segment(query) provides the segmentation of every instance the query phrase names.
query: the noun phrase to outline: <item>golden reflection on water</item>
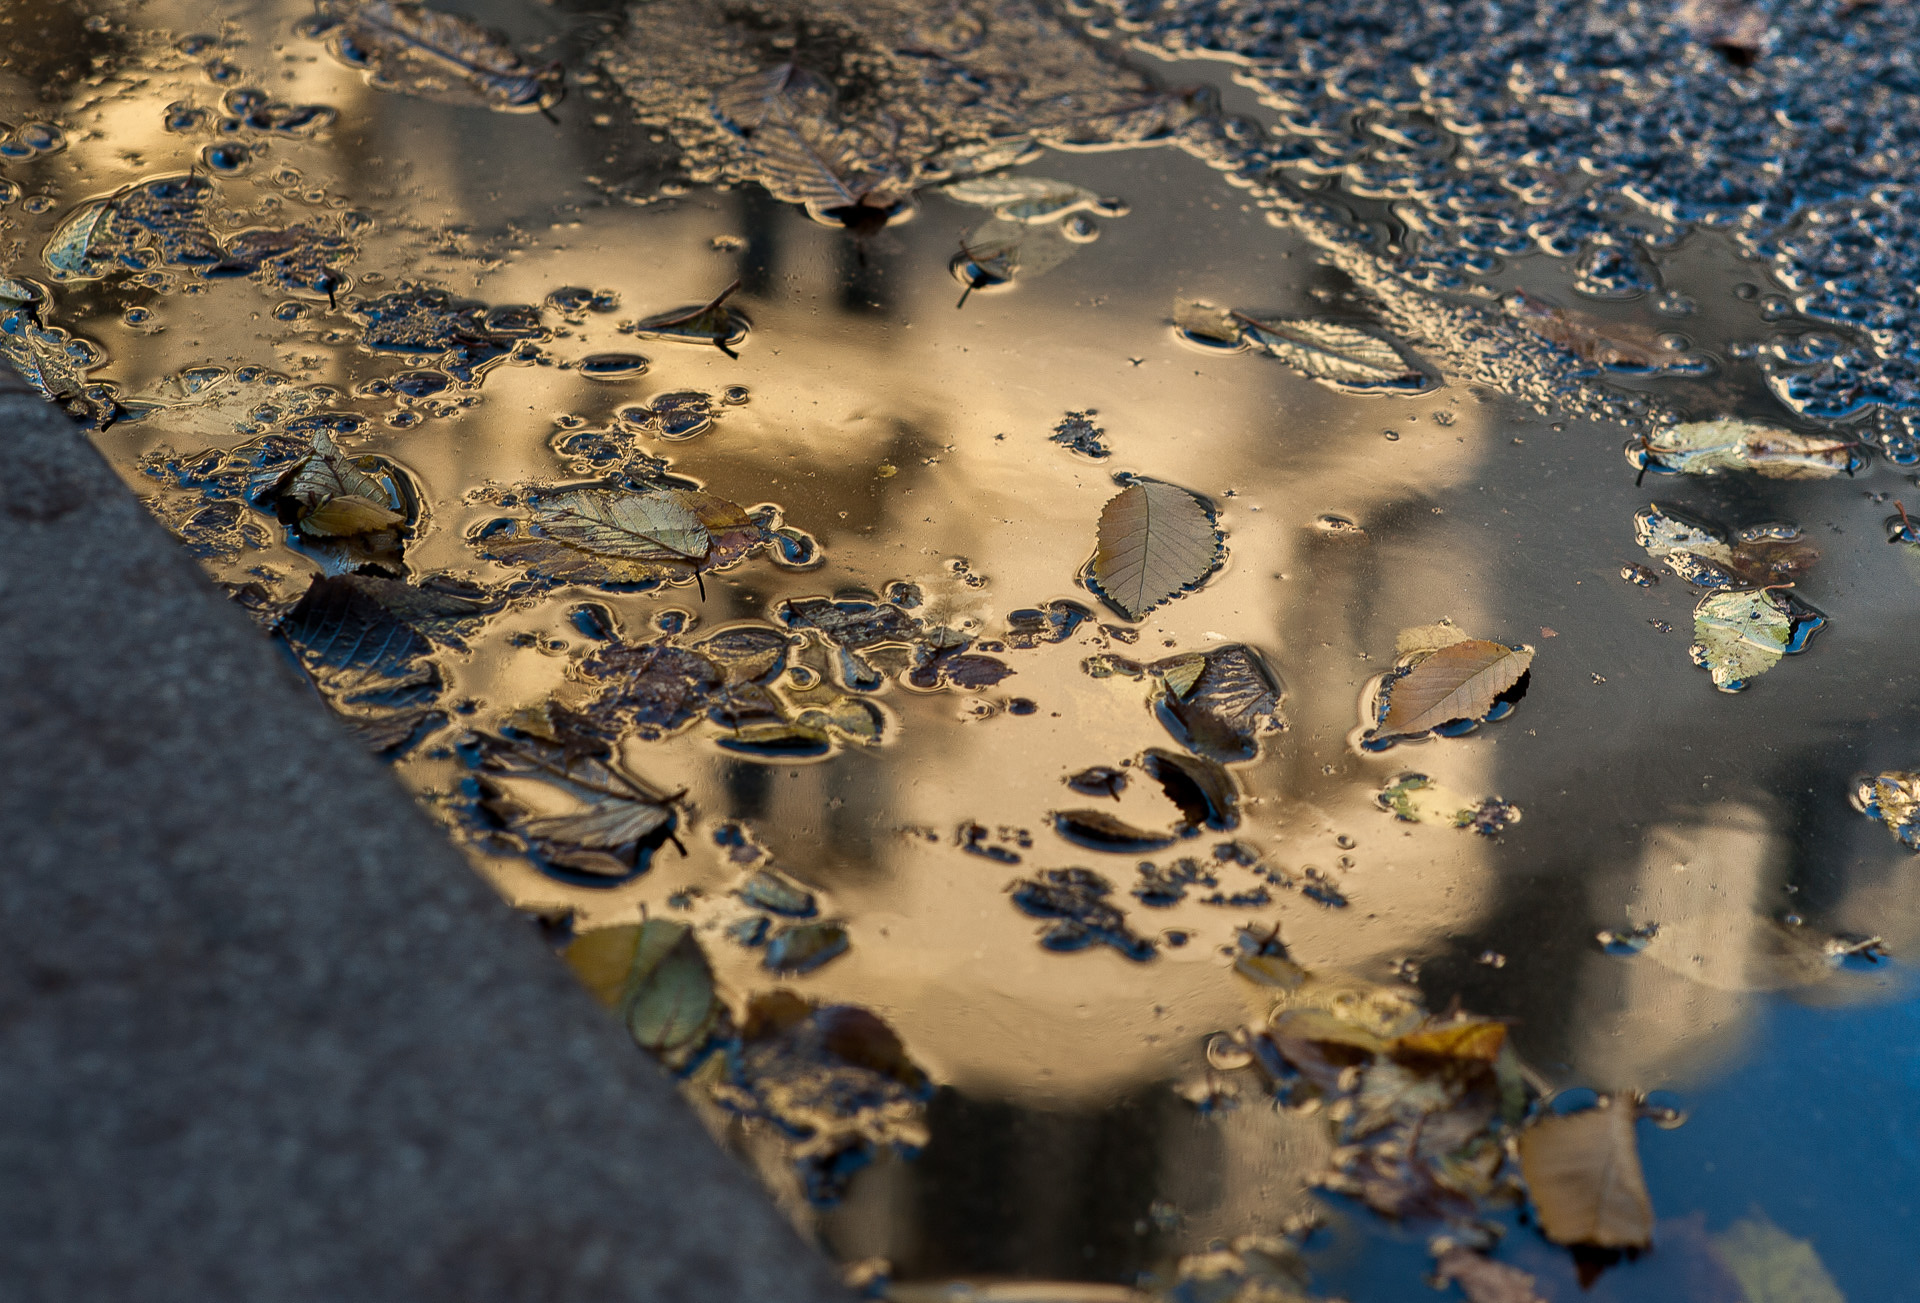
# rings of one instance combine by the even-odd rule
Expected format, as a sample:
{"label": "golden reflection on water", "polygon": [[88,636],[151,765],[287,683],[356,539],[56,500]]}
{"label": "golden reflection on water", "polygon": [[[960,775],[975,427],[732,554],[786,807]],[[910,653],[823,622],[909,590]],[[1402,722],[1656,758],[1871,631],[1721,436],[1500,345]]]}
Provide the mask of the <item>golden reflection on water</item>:
{"label": "golden reflection on water", "polygon": [[[664,852],[647,875],[609,890],[570,886],[473,845],[475,863],[515,905],[592,930],[666,912],[693,888],[692,918],[719,919],[738,876],[707,833],[737,818],[852,931],[850,954],[785,986],[880,1012],[938,1082],[1029,1140],[976,1169],[881,1163],[820,1226],[843,1258],[898,1258],[934,1275],[975,1270],[921,1187],[989,1183],[1042,1245],[1083,1239],[1106,1148],[1141,1150],[1128,1179],[1180,1211],[1169,1248],[1278,1227],[1305,1206],[1304,1182],[1327,1158],[1323,1126],[1254,1102],[1202,1119],[1169,1088],[1199,1071],[1205,1037],[1265,1012],[1222,952],[1241,923],[1274,923],[1305,967],[1388,980],[1398,960],[1434,961],[1480,1012],[1518,1017],[1519,1040],[1551,1081],[1636,1089],[1702,1078],[1741,1054],[1758,992],[1812,987],[1845,999],[1885,993],[1845,979],[1778,921],[1792,845],[1761,746],[1725,719],[1768,700],[1774,740],[1841,737],[1817,695],[1721,700],[1684,661],[1686,593],[1629,590],[1615,579],[1643,493],[1619,473],[1616,430],[1550,426],[1491,395],[1451,386],[1409,399],[1342,396],[1255,356],[1206,354],[1175,339],[1167,321],[1176,296],[1311,315],[1332,275],[1198,162],[1167,150],[1047,157],[1031,169],[1127,198],[1133,211],[1048,276],[956,306],[947,262],[978,213],[935,196],[865,249],[758,194],[699,192],[646,206],[597,203],[589,186],[618,130],[589,127],[584,102],[562,118],[494,117],[382,94],[290,31],[307,6],[290,1],[200,8],[157,3],[127,21],[162,32],[222,28],[245,41],[221,52],[278,95],[341,110],[330,138],[273,144],[245,179],[219,181],[235,207],[282,190],[380,219],[348,270],[364,296],[416,277],[491,303],[536,303],[564,284],[617,292],[620,312],[564,327],[544,349],[558,363],[613,349],[648,355],[645,377],[608,385],[556,364],[492,369],[474,407],[404,432],[371,425],[362,446],[393,456],[424,485],[433,520],[407,556],[415,572],[513,577],[472,557],[466,534],[498,513],[475,489],[565,476],[549,444],[563,414],[594,424],[655,392],[746,385],[752,397],[695,440],[655,447],[682,473],[743,504],[774,502],[825,549],[825,566],[797,575],[755,561],[690,588],[632,597],[569,591],[512,605],[465,656],[444,658],[450,699],[479,703],[459,725],[484,728],[559,687],[584,645],[565,612],[590,597],[639,637],[666,607],[694,613],[702,631],[766,615],[784,597],[919,583],[930,619],[994,636],[1014,608],[1092,597],[1075,583],[1119,470],[1170,480],[1214,499],[1229,543],[1228,564],[1202,589],[1148,615],[1130,646],[1094,629],[1065,644],[1005,653],[1017,675],[983,694],[884,689],[887,741],[811,764],[747,760],[718,751],[709,725],[625,752],[637,773],[688,792],[687,858]],[[1333,910],[1288,890],[1263,909],[1139,908],[1124,893],[1139,856],[1085,852],[1049,831],[1069,773],[1166,743],[1139,682],[1088,677],[1080,662],[1102,649],[1146,659],[1226,642],[1255,646],[1287,681],[1289,729],[1241,768],[1243,839],[1287,871],[1324,870],[1353,903]],[[105,378],[136,394],[183,366],[261,364],[344,391],[405,364],[354,350],[329,314],[289,327],[268,315],[276,297],[243,282],[152,300],[165,329],[135,333],[108,288],[62,291],[56,318],[107,346]],[[1391,665],[1396,630],[1447,617],[1477,636],[1540,646],[1531,693],[1512,718],[1466,737],[1362,756],[1350,744],[1367,681]],[[159,129],[166,103],[218,99],[193,59],[162,55],[77,89],[60,111],[74,143],[35,175],[58,205],[4,218],[29,251],[82,198],[189,165],[202,142]],[[1194,941],[1141,965],[1108,950],[1051,954],[1004,894],[1013,877],[1076,863],[1109,876],[1140,931],[1192,930]],[[1470,797],[1504,793],[1526,816],[1501,842],[1389,818],[1373,793],[1411,769]],[[1861,891],[1832,890],[1827,913],[1908,948],[1920,929],[1879,830],[1848,825]],[[737,276],[753,331],[736,362],[716,350],[618,335],[613,323],[706,299]],[[1895,647],[1911,617],[1876,582],[1899,563],[1880,552],[1829,563],[1854,578],[1866,656]],[[180,425],[158,417],[99,437],[123,473],[155,446],[199,447]],[[803,1220],[813,1220],[768,1136],[713,1115]],[[455,801],[460,765],[428,746],[397,765],[429,805]],[[1046,441],[1066,412],[1096,410],[1114,456],[1095,463]],[[1017,867],[965,853],[955,833],[967,821],[1031,835]],[[711,937],[719,980],[736,997],[775,985],[753,952]],[[1724,762],[1700,791],[1682,788],[1672,741],[1684,728]],[[1634,960],[1600,953],[1595,928],[1660,925]],[[1117,811],[1144,827],[1171,823],[1172,807],[1137,783]],[[287,595],[304,587],[307,562],[276,551],[268,579]],[[1069,1271],[1045,1246],[1000,1269]],[[1775,677],[1838,672],[1818,651]],[[1360,527],[1331,533],[1314,522],[1332,513]],[[243,580],[255,556],[215,573]]]}

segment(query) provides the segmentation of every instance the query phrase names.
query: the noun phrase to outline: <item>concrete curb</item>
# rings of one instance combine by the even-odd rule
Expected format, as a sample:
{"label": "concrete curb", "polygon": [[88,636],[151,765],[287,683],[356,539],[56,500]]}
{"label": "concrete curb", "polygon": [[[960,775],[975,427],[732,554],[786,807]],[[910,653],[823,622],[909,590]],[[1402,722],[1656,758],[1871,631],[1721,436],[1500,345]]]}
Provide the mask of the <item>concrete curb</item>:
{"label": "concrete curb", "polygon": [[383,770],[352,743],[247,619],[213,589],[66,419],[0,370],[0,835],[0,1296],[21,1300],[457,1301],[844,1300],[829,1265],[791,1230],[753,1180],[716,1147],[670,1085],[545,951],[532,928],[498,901]]}

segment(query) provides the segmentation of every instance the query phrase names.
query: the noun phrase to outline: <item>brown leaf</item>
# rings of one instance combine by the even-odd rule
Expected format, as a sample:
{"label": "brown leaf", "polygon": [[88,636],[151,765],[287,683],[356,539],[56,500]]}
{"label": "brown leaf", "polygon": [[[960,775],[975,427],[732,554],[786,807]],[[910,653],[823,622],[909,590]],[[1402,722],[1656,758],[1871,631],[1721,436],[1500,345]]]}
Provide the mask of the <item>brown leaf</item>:
{"label": "brown leaf", "polygon": [[1426,1025],[1397,1038],[1393,1044],[1395,1053],[1491,1063],[1497,1059],[1506,1040],[1507,1028],[1503,1022],[1465,1017]]}
{"label": "brown leaf", "polygon": [[1603,321],[1587,314],[1557,307],[1517,291],[1504,302],[1507,312],[1527,331],[1594,366],[1605,369],[1650,373],[1699,369],[1700,361],[1687,354],[1663,346],[1659,331],[1637,323]]}
{"label": "brown leaf", "polygon": [[1439,1280],[1456,1282],[1471,1303],[1543,1303],[1535,1288],[1535,1276],[1464,1248],[1454,1247],[1441,1254],[1437,1261],[1435,1274]]}
{"label": "brown leaf", "polygon": [[1636,1147],[1634,1108],[1624,1099],[1603,1100],[1603,1106],[1569,1115],[1544,1117],[1523,1131],[1518,1142],[1520,1161],[1544,1233],[1555,1243],[1613,1248],[1645,1248],[1650,1241],[1654,1216]]}
{"label": "brown leaf", "polygon": [[1532,647],[1515,648],[1490,640],[1472,639],[1446,646],[1416,663],[1410,671],[1392,683],[1389,709],[1381,725],[1384,731],[1396,734],[1421,733],[1453,720],[1478,718],[1489,710],[1500,693],[1513,686],[1527,670],[1534,654]]}
{"label": "brown leaf", "polygon": [[1105,504],[1098,529],[1098,548],[1092,569],[1102,595],[1130,619],[1138,619],[1154,607],[1203,580],[1216,567],[1221,541],[1210,510],[1193,493],[1172,484],[1143,480],[1133,484]]}

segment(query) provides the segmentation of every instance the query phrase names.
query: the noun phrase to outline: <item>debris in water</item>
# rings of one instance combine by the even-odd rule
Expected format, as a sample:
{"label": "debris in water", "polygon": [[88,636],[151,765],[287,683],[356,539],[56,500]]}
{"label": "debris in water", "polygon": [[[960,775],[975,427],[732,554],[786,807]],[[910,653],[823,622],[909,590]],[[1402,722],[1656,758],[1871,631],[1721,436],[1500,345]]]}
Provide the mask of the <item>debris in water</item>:
{"label": "debris in water", "polygon": [[1858,781],[1851,796],[1855,808],[1886,825],[1896,838],[1910,850],[1920,851],[1920,772],[1889,770]]}
{"label": "debris in water", "polygon": [[1090,409],[1083,411],[1069,411],[1057,425],[1050,439],[1071,451],[1096,460],[1103,460],[1111,456],[1111,452],[1102,441],[1105,431],[1091,420],[1098,413]]}
{"label": "debris in water", "polygon": [[1667,426],[1628,443],[1625,450],[1629,463],[1644,472],[1713,475],[1731,471],[1750,471],[1763,477],[1781,479],[1811,479],[1854,474],[1867,464],[1860,444],[1850,440],[1800,434],[1746,420],[1722,419]]}
{"label": "debris in water", "polygon": [[1826,622],[1826,617],[1787,594],[1770,589],[1751,591],[1724,591],[1708,594],[1694,609],[1694,639],[1688,653],[1696,665],[1709,671],[1715,687],[1726,692],[1739,692],[1755,677],[1771,669],[1784,655],[1802,652]]}
{"label": "debris in water", "polygon": [[793,975],[811,972],[847,951],[850,943],[845,924],[839,921],[821,920],[789,925],[774,933],[768,942],[763,962],[767,970]]}
{"label": "debris in water", "polygon": [[751,325],[742,314],[724,305],[741,286],[737,279],[705,304],[677,309],[646,318],[624,329],[637,336],[675,342],[712,344],[730,357],[736,356],[735,347],[746,338]]}
{"label": "debris in water", "polygon": [[[1454,736],[1484,722],[1502,718],[1525,691],[1534,650],[1531,646],[1505,644],[1467,637],[1449,624],[1405,630],[1397,644],[1401,655],[1396,667],[1379,681],[1366,714],[1371,723],[1360,744],[1371,752],[1430,733]],[[1429,645],[1439,639],[1447,639],[1442,646]]]}
{"label": "debris in water", "polygon": [[1782,524],[1753,527],[1732,535],[1718,526],[1657,503],[1639,511],[1634,518],[1635,540],[1680,580],[1701,588],[1756,587],[1789,582],[1811,570],[1820,557],[1795,526]]}
{"label": "debris in water", "polygon": [[1155,944],[1129,930],[1123,913],[1104,899],[1112,893],[1113,885],[1102,876],[1082,868],[1043,871],[1034,879],[1016,881],[1009,889],[1015,906],[1033,917],[1055,920],[1042,936],[1042,945],[1056,951],[1077,951],[1098,943],[1109,946],[1128,958],[1142,963],[1155,955]]}
{"label": "debris in water", "polygon": [[1431,820],[1450,823],[1457,828],[1467,828],[1486,836],[1495,836],[1522,818],[1519,806],[1492,795],[1476,802],[1442,788],[1424,774],[1402,774],[1375,796],[1377,803],[1401,821],[1415,823]]}
{"label": "debris in water", "polygon": [[1262,737],[1285,726],[1280,715],[1285,690],[1257,652],[1241,644],[1228,644],[1209,651],[1178,654],[1146,666],[1161,690],[1155,709],[1162,724],[1179,743],[1197,755],[1226,765],[1254,758]]}

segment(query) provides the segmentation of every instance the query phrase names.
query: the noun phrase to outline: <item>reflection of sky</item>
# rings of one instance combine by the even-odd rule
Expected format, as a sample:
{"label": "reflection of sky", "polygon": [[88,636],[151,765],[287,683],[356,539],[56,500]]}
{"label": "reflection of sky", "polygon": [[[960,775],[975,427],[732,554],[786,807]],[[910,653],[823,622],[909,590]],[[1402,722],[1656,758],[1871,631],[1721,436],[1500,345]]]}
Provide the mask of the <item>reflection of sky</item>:
{"label": "reflection of sky", "polygon": [[[620,137],[587,132],[583,99],[562,120],[476,115],[381,94],[286,32],[304,3],[238,13],[251,42],[225,53],[280,94],[341,109],[331,141],[277,145],[234,194],[253,199],[280,165],[383,220],[351,271],[368,294],[415,275],[494,303],[535,302],[563,284],[617,290],[622,307],[547,345],[559,361],[620,347],[653,359],[639,381],[607,386],[555,366],[493,370],[474,409],[403,434],[374,425],[366,442],[410,467],[435,503],[413,564],[479,573],[463,535],[498,509],[463,498],[472,487],[559,475],[548,441],[562,413],[595,421],[654,393],[745,384],[753,397],[693,442],[647,445],[720,494],[774,503],[825,546],[827,566],[800,576],[750,562],[694,593],[603,598],[636,637],[664,605],[699,611],[707,628],[764,615],[782,597],[915,580],[931,617],[992,631],[1011,608],[1089,595],[1074,585],[1117,470],[1167,478],[1217,501],[1231,556],[1208,587],[1150,615],[1125,653],[1142,659],[1239,640],[1261,649],[1288,682],[1290,730],[1242,772],[1247,838],[1285,869],[1328,869],[1355,903],[1335,912],[1285,892],[1269,910],[1303,964],[1385,980],[1391,959],[1417,959],[1430,1000],[1515,1018],[1518,1043],[1552,1082],[1685,1089],[1694,1119],[1643,1145],[1662,1213],[1704,1209],[1717,1227],[1758,1198],[1787,1230],[1814,1235],[1843,1286],[1866,1298],[1887,1245],[1911,1241],[1913,1059],[1911,1006],[1802,1009],[1771,995],[1779,916],[1796,908],[1809,936],[1878,932],[1905,954],[1918,936],[1906,853],[1843,805],[1852,772],[1900,763],[1915,720],[1912,579],[1874,531],[1887,509],[1843,485],[1632,484],[1614,428],[1554,424],[1459,387],[1411,399],[1338,396],[1263,358],[1200,353],[1173,340],[1166,321],[1176,295],[1281,312],[1320,312],[1337,279],[1200,164],[1170,151],[1046,157],[1028,169],[1126,198],[1133,211],[1044,278],[956,307],[946,260],[983,213],[928,195],[916,219],[877,236],[862,267],[846,239],[752,193],[698,194],[648,207],[594,206],[582,181]],[[585,926],[628,921],[689,885],[722,902],[735,876],[702,834],[719,817],[746,816],[780,862],[852,920],[852,953],[794,986],[878,1009],[944,1084],[934,1147],[918,1165],[883,1164],[828,1229],[844,1255],[885,1254],[924,1274],[985,1269],[1119,1278],[1164,1250],[1277,1225],[1324,1154],[1316,1123],[1248,1103],[1217,1121],[1197,1119],[1162,1084],[1193,1073],[1203,1035],[1261,1011],[1216,953],[1246,911],[1131,909],[1138,929],[1198,928],[1196,942],[1142,967],[1108,952],[1050,955],[1003,894],[1009,879],[1037,868],[1091,863],[1126,890],[1136,858],[1070,849],[1045,830],[1066,773],[1166,743],[1135,682],[1084,676],[1093,636],[1007,657],[1019,672],[984,703],[1018,693],[1041,705],[1025,719],[962,696],[884,692],[892,738],[881,750],[791,767],[721,759],[706,728],[629,752],[640,773],[689,785],[698,818],[689,856],[611,892],[565,887],[508,861],[485,867],[518,904],[578,911]],[[1738,524],[1795,518],[1829,556],[1803,591],[1835,619],[1812,650],[1730,699],[1685,661],[1692,596],[1672,579],[1648,592],[1621,584],[1634,510],[1656,496]],[[1361,689],[1390,663],[1395,630],[1449,616],[1477,635],[1537,645],[1531,690],[1512,719],[1465,738],[1360,757],[1348,745]],[[61,296],[113,358],[105,374],[133,390],[184,364],[265,362],[342,388],[404,367],[266,316],[275,298],[242,282],[157,303],[166,330],[141,336],[119,326],[116,290]],[[179,79],[114,85],[76,118],[96,132],[36,173],[67,203],[186,163],[202,142],[159,132],[161,105],[219,94],[182,59]],[[580,641],[563,615],[578,593],[518,606],[446,673],[483,725],[560,684]],[[1371,804],[1381,783],[1412,769],[1474,798],[1497,791],[1525,811],[1501,841],[1394,823]],[[740,356],[617,335],[612,323],[704,299],[738,274],[754,329]],[[1037,843],[1017,868],[961,853],[953,838],[962,820],[1029,830]],[[1067,410],[1097,409],[1113,458],[1080,460],[1045,439]],[[1601,955],[1593,932],[1648,921],[1663,929],[1643,956]],[[714,962],[733,991],[766,986],[753,954],[716,941]],[[450,792],[455,766],[420,753],[400,770],[420,790]],[[101,439],[123,461],[168,433],[158,421]],[[1885,995],[1849,974],[1808,995],[1834,1005]],[[1169,821],[1166,803],[1135,788],[1122,810],[1137,822]],[[1185,1217],[1171,1234],[1135,1231],[1156,1197]],[[1363,539],[1315,530],[1327,512],[1358,522]],[[505,643],[528,632],[570,641],[538,651]]]}

